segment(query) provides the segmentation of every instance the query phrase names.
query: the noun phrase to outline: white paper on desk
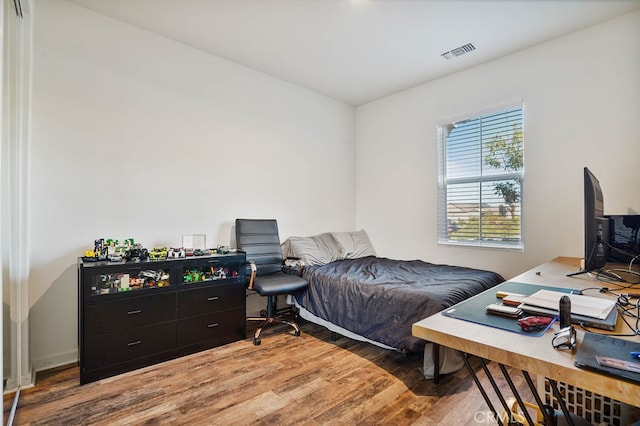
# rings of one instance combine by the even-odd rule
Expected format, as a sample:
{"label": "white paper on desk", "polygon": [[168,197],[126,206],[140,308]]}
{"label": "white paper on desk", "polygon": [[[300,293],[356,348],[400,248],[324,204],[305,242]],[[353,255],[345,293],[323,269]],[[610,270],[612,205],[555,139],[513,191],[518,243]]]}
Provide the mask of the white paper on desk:
{"label": "white paper on desk", "polygon": [[558,311],[560,298],[568,294],[571,300],[571,312],[575,314],[601,319],[605,319],[615,307],[615,301],[610,299],[558,292],[547,290],[541,290],[525,298],[522,303],[526,305],[541,307]]}

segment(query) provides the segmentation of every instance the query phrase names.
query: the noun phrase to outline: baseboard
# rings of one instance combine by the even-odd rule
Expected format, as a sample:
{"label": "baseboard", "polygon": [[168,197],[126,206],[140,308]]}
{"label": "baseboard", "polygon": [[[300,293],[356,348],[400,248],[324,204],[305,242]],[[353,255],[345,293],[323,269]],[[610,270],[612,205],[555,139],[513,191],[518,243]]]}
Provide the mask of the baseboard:
{"label": "baseboard", "polygon": [[40,371],[47,370],[58,367],[73,364],[78,362],[78,355],[77,350],[50,356],[39,359],[32,360],[33,369],[37,372]]}
{"label": "baseboard", "polygon": [[23,375],[21,379],[22,383],[23,384],[19,385],[15,377],[11,378],[6,378],[4,385],[4,390],[3,394],[6,395],[15,392],[19,389],[27,389],[35,386],[36,372],[32,367],[27,374]]}

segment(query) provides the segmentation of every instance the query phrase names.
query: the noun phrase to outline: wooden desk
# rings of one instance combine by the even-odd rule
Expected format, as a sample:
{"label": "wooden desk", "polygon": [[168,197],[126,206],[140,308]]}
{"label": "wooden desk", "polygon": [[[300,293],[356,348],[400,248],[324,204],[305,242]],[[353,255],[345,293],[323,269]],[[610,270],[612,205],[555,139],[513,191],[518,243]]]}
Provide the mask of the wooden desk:
{"label": "wooden desk", "polygon": [[[413,324],[412,330],[413,336],[448,347],[554,380],[577,386],[601,395],[610,397],[633,406],[640,406],[640,385],[616,379],[612,377],[578,368],[573,365],[575,351],[553,349],[551,342],[553,335],[559,328],[557,323],[541,337],[534,337],[506,331],[445,316],[439,313]],[[596,280],[587,274],[571,277],[564,276],[579,269],[580,259],[564,257],[560,257],[515,277],[510,281],[559,287],[581,289],[592,287],[614,287]],[[620,318],[614,333],[629,333],[631,329]],[[576,327],[579,346],[584,334],[580,327]],[[640,342],[640,336],[628,338]]]}

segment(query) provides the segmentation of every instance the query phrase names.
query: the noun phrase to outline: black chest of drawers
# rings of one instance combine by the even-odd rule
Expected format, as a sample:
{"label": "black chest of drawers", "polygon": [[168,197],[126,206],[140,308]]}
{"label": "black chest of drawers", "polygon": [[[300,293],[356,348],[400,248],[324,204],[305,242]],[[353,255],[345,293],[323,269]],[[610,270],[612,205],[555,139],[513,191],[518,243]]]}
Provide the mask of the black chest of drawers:
{"label": "black chest of drawers", "polygon": [[80,371],[80,380],[82,384],[246,338],[245,266],[246,258],[243,252],[229,254],[154,261],[116,262],[78,262],[78,307],[79,311],[78,324]]}

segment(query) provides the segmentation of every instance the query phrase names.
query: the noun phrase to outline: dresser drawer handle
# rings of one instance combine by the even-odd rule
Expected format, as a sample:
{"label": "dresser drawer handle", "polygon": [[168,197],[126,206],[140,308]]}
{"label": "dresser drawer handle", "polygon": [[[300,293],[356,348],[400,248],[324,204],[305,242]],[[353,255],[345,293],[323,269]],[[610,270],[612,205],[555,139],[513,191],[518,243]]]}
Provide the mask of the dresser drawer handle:
{"label": "dresser drawer handle", "polygon": [[206,300],[211,301],[217,300],[220,298],[216,296],[212,297],[210,297]]}
{"label": "dresser drawer handle", "polygon": [[141,313],[142,311],[141,309],[137,309],[137,310],[128,311],[127,314],[128,315],[132,315]]}
{"label": "dresser drawer handle", "polygon": [[131,347],[134,346],[141,344],[143,342],[140,340],[136,341],[134,341],[127,344],[127,346]]}
{"label": "dresser drawer handle", "polygon": [[211,323],[213,324],[208,324],[207,327],[209,328],[213,328],[218,326],[220,324],[216,323]]}

